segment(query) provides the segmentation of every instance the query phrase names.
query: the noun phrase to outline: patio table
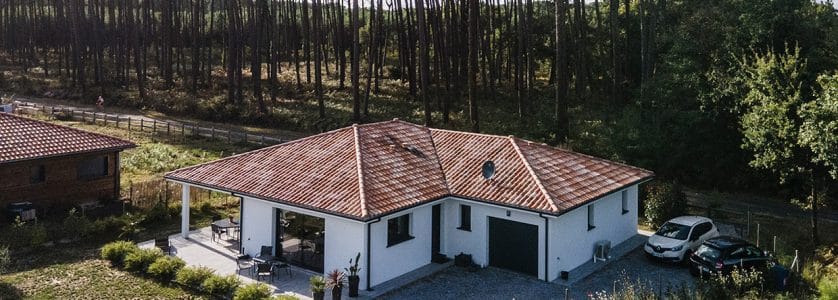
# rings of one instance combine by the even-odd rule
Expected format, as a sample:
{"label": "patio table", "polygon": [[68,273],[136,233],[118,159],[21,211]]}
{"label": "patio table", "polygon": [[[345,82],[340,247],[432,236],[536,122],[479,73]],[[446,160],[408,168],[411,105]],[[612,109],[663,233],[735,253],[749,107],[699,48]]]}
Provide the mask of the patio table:
{"label": "patio table", "polygon": [[[228,219],[220,219],[222,220],[217,220],[212,223],[214,225],[218,227],[223,229],[227,229],[240,228],[240,223],[232,221]],[[236,240],[239,240],[239,236],[235,236]],[[237,230],[237,235],[240,235],[240,231]]]}

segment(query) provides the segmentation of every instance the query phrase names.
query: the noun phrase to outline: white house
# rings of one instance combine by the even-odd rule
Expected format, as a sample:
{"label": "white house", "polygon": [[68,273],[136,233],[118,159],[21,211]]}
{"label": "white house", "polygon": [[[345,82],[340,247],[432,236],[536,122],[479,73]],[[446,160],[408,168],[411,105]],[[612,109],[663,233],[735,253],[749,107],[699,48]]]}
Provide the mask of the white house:
{"label": "white house", "polygon": [[562,271],[569,271],[591,259],[596,241],[607,240],[616,245],[637,234],[637,185],[654,177],[650,171],[516,138],[434,129],[396,120],[344,128],[167,173],[166,179],[183,184],[184,189],[183,236],[188,235],[188,195],[190,186],[228,192],[242,199],[242,251],[252,255],[258,254],[262,246],[272,246],[277,255],[283,255],[295,264],[321,272],[347,267],[350,258],[361,252],[361,287],[370,288],[430,263],[435,254],[451,258],[461,253],[470,254],[476,264],[508,269],[548,280],[555,280]]}

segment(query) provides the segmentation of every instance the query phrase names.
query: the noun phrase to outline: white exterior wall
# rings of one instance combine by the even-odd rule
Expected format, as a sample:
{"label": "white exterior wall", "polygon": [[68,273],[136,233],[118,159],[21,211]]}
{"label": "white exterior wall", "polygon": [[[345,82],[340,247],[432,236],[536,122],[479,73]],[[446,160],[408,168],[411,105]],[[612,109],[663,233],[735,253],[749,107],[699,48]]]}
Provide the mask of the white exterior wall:
{"label": "white exterior wall", "polygon": [[349,259],[354,259],[358,252],[362,253],[361,259],[360,286],[365,287],[367,269],[365,251],[366,242],[365,237],[366,231],[366,225],[358,221],[351,220],[281,204],[247,197],[243,197],[242,228],[242,239],[245,253],[254,256],[258,256],[262,245],[271,245],[278,249],[274,242],[276,223],[274,208],[296,212],[322,218],[325,220],[324,271],[327,273],[335,269],[343,270],[349,266]]}
{"label": "white exterior wall", "polygon": [[[471,254],[474,262],[484,267],[489,265],[488,217],[491,217],[534,225],[538,226],[538,270],[539,278],[544,278],[544,219],[536,213],[497,206],[461,199],[454,197],[449,197],[445,202],[442,213],[443,218],[442,233],[442,253],[449,257],[453,257],[461,253]],[[460,204],[471,206],[471,231],[457,229],[460,225]],[[505,215],[508,210],[511,216]]]}
{"label": "white exterior wall", "polygon": [[[371,258],[372,262],[371,285],[374,286],[423,266],[431,262],[432,234],[432,205],[440,202],[435,202],[382,217],[380,221],[371,225]],[[387,220],[411,213],[410,222],[410,233],[414,238],[389,247],[387,247]]]}
{"label": "white exterior wall", "polygon": [[[622,214],[622,192],[618,191],[591,203],[595,206],[595,228],[589,231],[587,227],[587,204],[558,217],[548,216],[549,238],[549,268],[545,271],[545,220],[536,213],[452,197],[382,217],[379,222],[371,223],[370,236],[367,237],[367,225],[360,222],[267,201],[243,197],[243,246],[247,254],[258,255],[261,245],[272,245],[274,234],[274,207],[324,218],[326,226],[324,271],[328,272],[335,269],[343,270],[357,253],[361,252],[361,287],[366,288],[366,272],[372,269],[370,281],[372,287],[430,263],[432,242],[432,205],[441,204],[441,252],[450,258],[460,253],[471,254],[474,262],[482,266],[488,266],[488,218],[492,217],[534,225],[538,227],[538,273],[540,279],[556,280],[561,271],[569,271],[592,259],[594,243],[600,240],[610,240],[613,247],[635,235],[637,231],[638,187],[634,185],[628,188],[628,213]],[[387,248],[387,220],[411,213],[410,231],[413,238]],[[471,206],[471,231],[456,229],[460,224],[460,203]],[[366,264],[367,251],[370,253],[372,266]],[[368,250],[366,238],[370,239],[370,247]]]}
{"label": "white exterior wall", "polygon": [[[587,262],[592,260],[595,242],[608,239],[613,247],[637,234],[637,214],[638,205],[637,196],[638,186],[634,185],[627,188],[628,204],[628,213],[622,214],[622,190],[613,193],[594,202],[581,206],[554,219],[550,219],[550,227],[549,234],[550,242],[549,249],[550,253],[549,280],[557,279],[561,271],[569,271]],[[594,204],[594,224],[596,228],[588,231],[588,213],[587,206]]]}

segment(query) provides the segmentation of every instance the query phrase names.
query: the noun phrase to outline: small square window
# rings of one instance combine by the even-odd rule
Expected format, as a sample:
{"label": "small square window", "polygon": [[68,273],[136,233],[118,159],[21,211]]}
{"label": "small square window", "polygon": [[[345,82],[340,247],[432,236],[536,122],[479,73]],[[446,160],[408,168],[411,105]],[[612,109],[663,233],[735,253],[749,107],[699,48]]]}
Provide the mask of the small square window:
{"label": "small square window", "polygon": [[466,231],[471,231],[471,207],[467,205],[462,205],[461,203],[460,208],[460,225],[458,229]]}
{"label": "small square window", "polygon": [[406,241],[415,238],[410,235],[410,214],[406,214],[401,216],[389,219],[388,222],[388,240],[387,247],[389,247]]}
{"label": "small square window", "polygon": [[588,231],[589,231],[595,228],[594,217],[594,206],[595,205],[591,204],[587,206],[588,218]]}
{"label": "small square window", "polygon": [[32,184],[41,183],[45,181],[45,167],[42,165],[36,165],[38,166],[34,166],[30,167],[30,183]]}
{"label": "small square window", "polygon": [[621,193],[622,201],[622,214],[625,214],[629,212],[628,201],[628,192],[627,190],[623,190]]}

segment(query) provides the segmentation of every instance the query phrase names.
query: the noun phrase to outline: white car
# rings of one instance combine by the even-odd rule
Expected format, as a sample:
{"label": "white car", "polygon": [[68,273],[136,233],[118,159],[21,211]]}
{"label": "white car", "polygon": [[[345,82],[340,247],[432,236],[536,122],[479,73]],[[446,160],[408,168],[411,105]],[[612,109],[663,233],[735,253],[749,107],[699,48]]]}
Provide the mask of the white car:
{"label": "white car", "polygon": [[688,260],[693,251],[701,245],[707,239],[719,236],[718,229],[709,218],[698,216],[681,216],[670,220],[665,223],[652,235],[649,238],[644,246],[644,250],[648,256],[654,258],[666,261],[680,262]]}

